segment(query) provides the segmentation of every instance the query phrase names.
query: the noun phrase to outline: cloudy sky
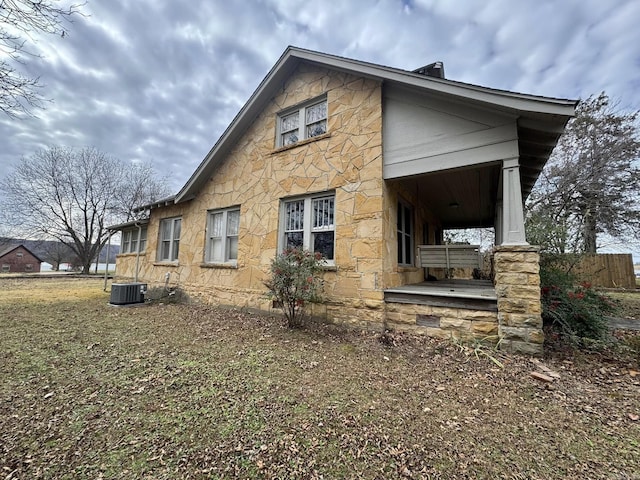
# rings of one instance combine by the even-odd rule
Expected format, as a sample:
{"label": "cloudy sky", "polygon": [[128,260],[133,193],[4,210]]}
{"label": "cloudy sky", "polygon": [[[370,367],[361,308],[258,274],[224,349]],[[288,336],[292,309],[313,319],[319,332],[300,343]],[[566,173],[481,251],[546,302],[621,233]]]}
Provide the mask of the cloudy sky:
{"label": "cloudy sky", "polygon": [[222,0],[89,0],[64,37],[34,37],[31,50],[41,54],[43,58],[28,58],[23,71],[43,81],[42,95],[53,100],[36,118],[11,119],[0,113],[0,178],[15,161],[49,145],[92,146],[123,160],[151,162],[162,175],[169,175],[173,190],[178,191],[287,46],[291,45],[410,70],[437,60],[445,62],[446,78],[490,87],[561,98],[585,98],[602,90],[619,99],[626,109],[640,109],[640,0],[380,0],[376,1]]}

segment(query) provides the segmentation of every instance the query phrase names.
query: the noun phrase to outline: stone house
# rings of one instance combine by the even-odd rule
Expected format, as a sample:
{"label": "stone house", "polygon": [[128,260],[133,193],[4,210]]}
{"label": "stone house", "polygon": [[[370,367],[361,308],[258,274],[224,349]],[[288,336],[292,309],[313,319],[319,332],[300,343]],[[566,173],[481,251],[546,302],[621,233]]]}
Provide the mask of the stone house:
{"label": "stone house", "polygon": [[35,273],[40,272],[42,260],[25,246],[20,244],[17,245],[13,244],[0,249],[0,273]]}
{"label": "stone house", "polygon": [[[158,285],[169,283],[208,303],[271,311],[264,284],[272,258],[289,245],[322,252],[328,260],[324,280],[326,302],[314,306],[313,314],[329,321],[366,327],[416,331],[438,337],[501,335],[503,348],[539,354],[542,346],[537,248],[526,243],[522,205],[578,102],[497,90],[444,79],[444,67],[438,62],[412,72],[302,49],[289,46],[180,191],[174,196],[139,208],[150,212],[147,220],[111,227],[124,235],[116,275]],[[427,274],[442,278],[442,265],[421,256],[419,245],[440,245],[443,229],[495,226],[494,282],[425,282]],[[433,246],[433,252],[452,257],[456,252]]]}

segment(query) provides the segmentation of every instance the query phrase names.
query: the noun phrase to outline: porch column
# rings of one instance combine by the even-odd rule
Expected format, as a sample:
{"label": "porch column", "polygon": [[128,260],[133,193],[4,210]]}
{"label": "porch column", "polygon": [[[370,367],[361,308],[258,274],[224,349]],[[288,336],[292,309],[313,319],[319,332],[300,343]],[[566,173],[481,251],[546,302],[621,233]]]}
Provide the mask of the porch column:
{"label": "porch column", "polygon": [[523,203],[518,158],[503,161],[501,193],[502,201],[496,208],[496,246],[494,252],[495,288],[498,301],[498,331],[501,341],[501,348],[512,352],[533,355],[541,355],[543,351],[544,334],[542,328],[539,265],[539,247],[529,245],[525,235]]}
{"label": "porch column", "polygon": [[502,213],[500,233],[501,239],[500,245],[528,245],[525,234],[523,204],[519,170],[519,163],[517,158],[503,160],[502,179]]}

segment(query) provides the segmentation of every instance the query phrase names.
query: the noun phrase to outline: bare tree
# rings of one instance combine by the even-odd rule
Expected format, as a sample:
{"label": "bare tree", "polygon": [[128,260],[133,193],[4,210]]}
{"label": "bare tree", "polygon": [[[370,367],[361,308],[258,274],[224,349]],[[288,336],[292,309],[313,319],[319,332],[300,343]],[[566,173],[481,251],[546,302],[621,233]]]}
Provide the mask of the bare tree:
{"label": "bare tree", "polygon": [[61,263],[70,263],[77,257],[72,250],[66,245],[58,241],[41,241],[34,245],[41,259],[46,262],[52,265],[52,270],[59,271]]}
{"label": "bare tree", "polygon": [[79,13],[79,8],[85,3],[62,7],[57,6],[58,0],[0,0],[0,110],[12,118],[22,114],[29,114],[32,108],[43,108],[43,100],[38,91],[41,86],[38,78],[26,77],[16,69],[15,65],[24,63],[24,56],[34,56],[33,52],[28,50],[26,38],[33,38],[34,34],[41,33],[57,35],[64,37],[66,33],[65,24],[73,14]]}
{"label": "bare tree", "polygon": [[619,239],[638,237],[640,229],[640,127],[637,122],[640,112],[625,113],[618,111],[618,107],[604,92],[596,97],[592,96],[579,105],[575,117],[569,124],[529,199],[528,232],[531,241],[540,242],[559,254],[568,251],[580,253],[595,253],[598,247],[598,238],[603,233]]}
{"label": "bare tree", "polygon": [[[148,169],[144,169],[145,175],[140,174],[140,167],[133,164],[128,165],[93,148],[77,150],[59,147],[51,147],[21,160],[0,184],[0,188],[5,194],[4,210],[12,212],[14,221],[18,221],[26,235],[58,240],[70,248],[80,264],[84,273],[89,273],[89,268],[108,238],[107,225],[129,220],[123,205],[127,205],[131,196],[138,195],[141,201],[151,202],[166,195],[166,186]],[[141,198],[140,191],[145,191],[146,199]],[[153,185],[157,190],[150,191],[148,185]],[[144,188],[135,182],[146,183]]]}
{"label": "bare tree", "polygon": [[150,163],[137,163],[127,170],[127,174],[121,180],[117,186],[116,196],[118,201],[114,208],[114,214],[124,222],[139,219],[148,216],[148,211],[134,211],[134,209],[150,202],[158,199],[169,191],[169,187],[165,178],[158,177]]}

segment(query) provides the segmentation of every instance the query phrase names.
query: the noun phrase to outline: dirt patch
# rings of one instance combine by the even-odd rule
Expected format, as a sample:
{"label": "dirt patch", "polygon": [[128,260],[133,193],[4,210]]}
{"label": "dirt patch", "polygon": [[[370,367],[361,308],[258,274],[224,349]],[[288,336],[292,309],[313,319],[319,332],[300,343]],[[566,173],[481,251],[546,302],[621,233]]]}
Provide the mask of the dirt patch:
{"label": "dirt patch", "polygon": [[504,354],[483,347],[391,333],[383,344],[375,333],[347,331],[323,324],[291,332],[277,318],[197,305],[156,304],[134,308],[111,308],[100,281],[57,284],[53,281],[0,289],[0,466],[4,478],[578,478],[634,478],[640,470],[640,371],[636,335],[617,332],[614,346],[586,352],[556,352],[541,360]]}

